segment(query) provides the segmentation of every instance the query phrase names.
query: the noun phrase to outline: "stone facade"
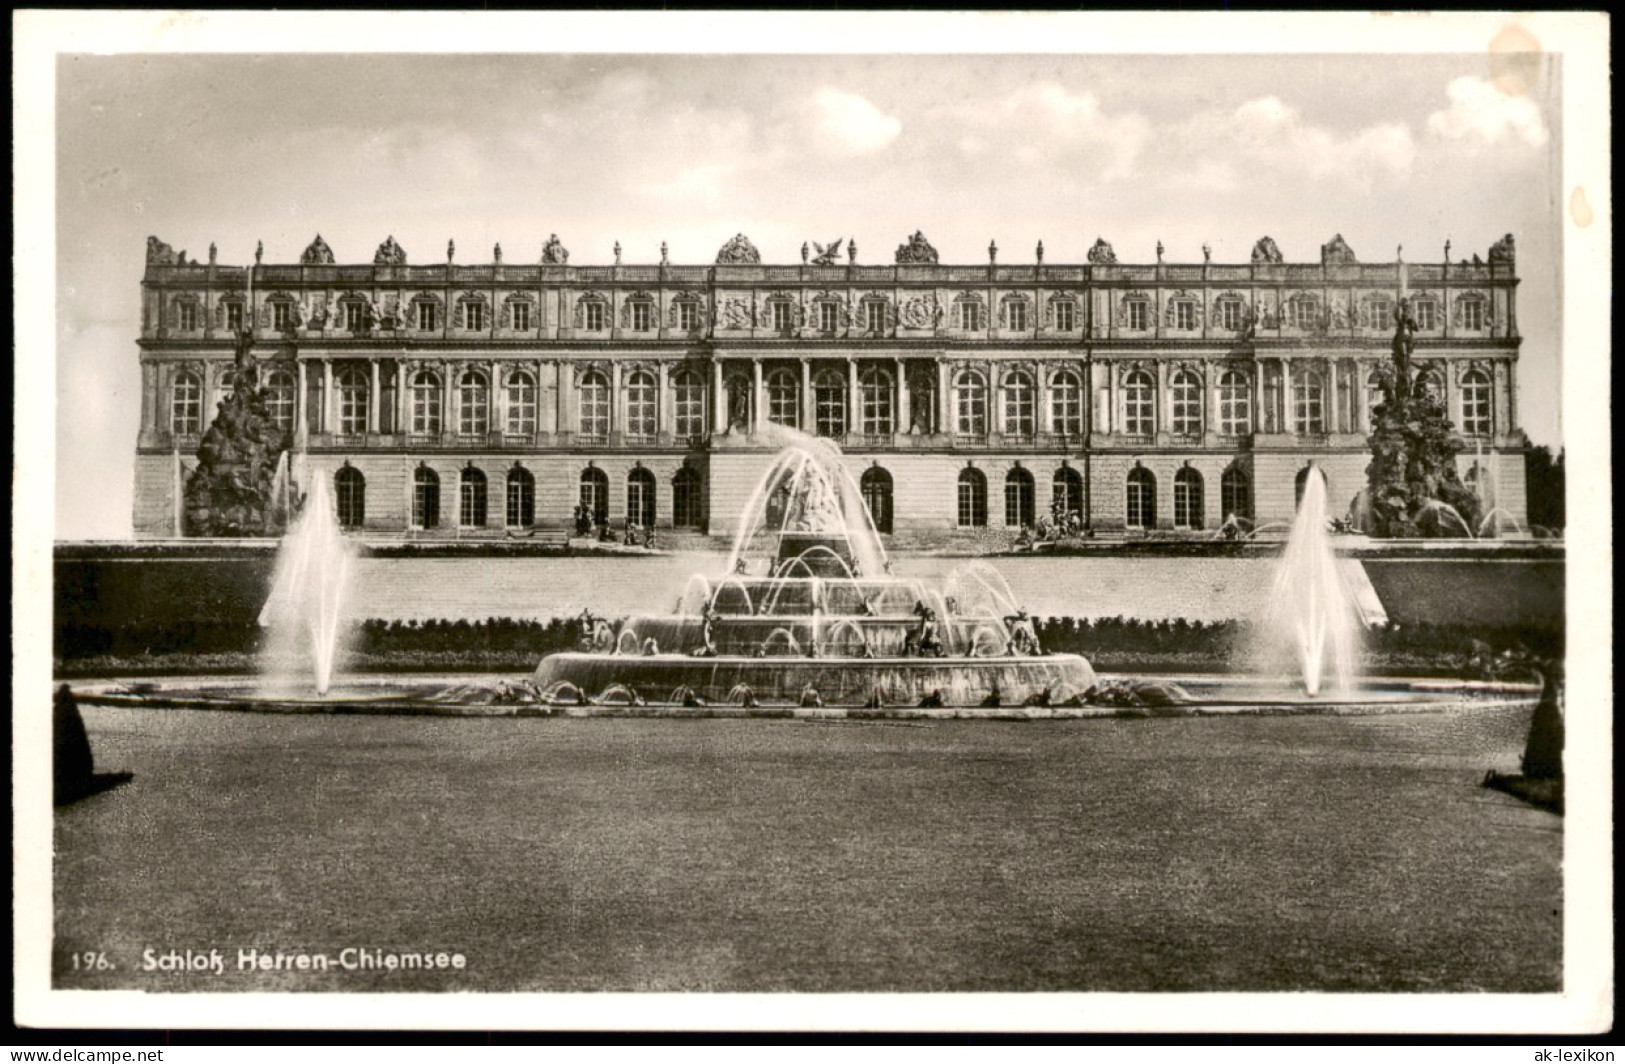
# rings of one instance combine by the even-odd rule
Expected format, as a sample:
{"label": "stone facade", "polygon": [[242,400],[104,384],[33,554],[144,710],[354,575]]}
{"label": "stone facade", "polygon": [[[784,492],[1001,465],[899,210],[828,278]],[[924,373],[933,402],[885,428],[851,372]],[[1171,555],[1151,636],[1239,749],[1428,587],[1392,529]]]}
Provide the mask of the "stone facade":
{"label": "stone facade", "polygon": [[415,265],[389,240],[370,264],[342,265],[319,239],[290,265],[195,263],[152,239],[142,286],[142,408],[134,512],[137,536],[176,535],[174,494],[227,385],[237,328],[251,328],[275,415],[294,432],[296,477],[320,467],[335,477],[344,519],[371,535],[500,536],[517,525],[562,529],[583,501],[608,517],[726,535],[775,449],[773,423],[837,438],[878,515],[900,538],[972,540],[1049,510],[1057,495],[1098,531],[1208,536],[1232,510],[1263,524],[1291,520],[1298,477],[1311,462],[1325,470],[1338,508],[1363,488],[1374,370],[1387,361],[1397,298],[1407,294],[1419,316],[1415,360],[1440,390],[1463,442],[1463,476],[1478,462],[1497,473],[1496,504],[1523,522],[1523,435],[1517,426],[1516,267],[1510,237],[1485,262],[1361,263],[1340,236],[1324,245],[1318,264],[1286,263],[1267,237],[1245,264],[1125,264],[1100,240],[1082,264],[999,264],[943,266],[918,232],[888,265],[838,264],[838,244],[799,265],[762,265],[743,234],[727,242],[712,265],[573,265],[555,237],[531,264],[456,264]]}

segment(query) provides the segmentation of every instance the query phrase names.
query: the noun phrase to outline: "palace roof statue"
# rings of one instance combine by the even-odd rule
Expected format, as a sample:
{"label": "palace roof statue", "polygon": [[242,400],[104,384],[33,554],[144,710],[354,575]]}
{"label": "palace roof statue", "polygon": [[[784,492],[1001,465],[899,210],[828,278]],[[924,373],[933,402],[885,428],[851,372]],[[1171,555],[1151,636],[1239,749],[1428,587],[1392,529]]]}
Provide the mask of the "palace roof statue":
{"label": "palace roof statue", "polygon": [[390,234],[378,248],[374,258],[374,265],[398,266],[407,264],[407,256],[405,251]]}
{"label": "palace roof statue", "polygon": [[300,262],[304,265],[335,265],[335,256],[331,249],[318,233],[313,240],[301,254]]}
{"label": "palace roof statue", "polygon": [[1321,259],[1322,265],[1345,265],[1354,264],[1358,261],[1352,249],[1340,234],[1335,234],[1332,240],[1321,247]]}
{"label": "palace roof statue", "polygon": [[540,263],[552,265],[563,265],[568,263],[569,257],[569,252],[562,244],[556,234],[551,234],[542,251]]}
{"label": "palace roof statue", "polygon": [[1515,242],[1512,234],[1508,233],[1500,240],[1493,244],[1489,250],[1489,261],[1492,266],[1511,266],[1515,264]]}
{"label": "palace roof statue", "polygon": [[1267,264],[1279,264],[1283,262],[1283,257],[1273,238],[1266,235],[1260,238],[1255,244],[1251,254],[1251,260],[1254,265]]}
{"label": "palace roof statue", "polygon": [[1118,261],[1112,245],[1099,237],[1087,253],[1088,262],[1095,265],[1115,265]]}
{"label": "palace roof statue", "polygon": [[716,265],[754,265],[762,263],[759,252],[747,237],[740,233],[727,241],[717,253]]}
{"label": "palace roof statue", "polygon": [[918,230],[908,238],[907,242],[897,247],[895,262],[899,264],[937,264],[939,255],[924,236],[922,231]]}

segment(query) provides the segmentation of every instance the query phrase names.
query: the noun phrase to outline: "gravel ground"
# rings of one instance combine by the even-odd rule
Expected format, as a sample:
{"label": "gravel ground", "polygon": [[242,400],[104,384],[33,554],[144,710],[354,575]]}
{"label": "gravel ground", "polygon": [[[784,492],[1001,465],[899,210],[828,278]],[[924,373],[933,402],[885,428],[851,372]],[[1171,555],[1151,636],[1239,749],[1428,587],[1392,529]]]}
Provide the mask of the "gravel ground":
{"label": "gravel ground", "polygon": [[[1108,720],[1036,723],[293,717],[86,707],[99,772],[132,771],[133,782],[57,811],[55,984],[167,991],[357,990],[920,991],[1560,991],[1562,819],[1478,786],[1487,769],[1516,772],[1530,711],[1500,708],[1389,716]],[[465,968],[430,971],[339,968],[344,949],[462,954]],[[219,950],[222,973],[143,971],[145,951]],[[239,970],[239,949],[330,957],[330,971]],[[113,971],[74,969],[73,954],[103,950]]]}

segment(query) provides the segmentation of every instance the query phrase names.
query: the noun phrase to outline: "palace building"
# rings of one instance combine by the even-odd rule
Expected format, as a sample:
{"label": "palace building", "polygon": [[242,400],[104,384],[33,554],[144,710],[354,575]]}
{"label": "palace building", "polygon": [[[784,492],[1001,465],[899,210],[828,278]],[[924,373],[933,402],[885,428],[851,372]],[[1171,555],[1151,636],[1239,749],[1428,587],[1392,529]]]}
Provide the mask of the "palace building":
{"label": "palace building", "polygon": [[1339,235],[1321,248],[1318,263],[1287,263],[1267,236],[1242,264],[1172,262],[1122,263],[1101,239],[1080,264],[1012,263],[945,265],[919,232],[885,265],[859,264],[855,245],[802,248],[800,264],[766,265],[743,234],[726,242],[711,265],[636,264],[574,265],[555,236],[531,263],[459,264],[449,244],[443,262],[416,266],[390,237],[367,264],[341,265],[319,235],[293,264],[195,262],[150,237],[142,289],[142,408],[133,525],[142,538],[179,535],[177,494],[226,387],[238,332],[250,328],[274,418],[291,436],[296,480],[322,468],[332,476],[342,524],[371,536],[492,537],[569,525],[578,504],[605,520],[727,536],[788,426],[838,442],[881,530],[911,544],[1008,535],[1059,505],[1102,535],[1211,536],[1230,513],[1261,524],[1290,520],[1306,468],[1320,466],[1340,512],[1364,486],[1377,371],[1388,362],[1397,300],[1411,300],[1423,383],[1441,393],[1464,445],[1460,472],[1494,505],[1525,521],[1524,437],[1517,424],[1516,250],[1509,234],[1479,259],[1422,263],[1361,263]]}

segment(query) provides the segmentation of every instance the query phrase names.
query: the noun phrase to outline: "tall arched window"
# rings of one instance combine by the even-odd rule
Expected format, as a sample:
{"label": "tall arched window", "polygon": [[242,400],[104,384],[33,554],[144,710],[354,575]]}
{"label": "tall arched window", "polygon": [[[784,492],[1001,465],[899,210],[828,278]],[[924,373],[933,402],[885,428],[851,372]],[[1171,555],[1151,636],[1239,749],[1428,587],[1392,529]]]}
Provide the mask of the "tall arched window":
{"label": "tall arched window", "polygon": [[1171,430],[1174,435],[1189,436],[1199,435],[1202,431],[1201,382],[1193,372],[1181,369],[1174,373],[1171,383],[1171,397],[1172,407]]}
{"label": "tall arched window", "polygon": [[629,523],[642,527],[651,527],[656,521],[656,480],[654,474],[648,469],[639,466],[630,471],[627,482],[627,519]]}
{"label": "tall arched window", "polygon": [[1083,484],[1081,475],[1074,469],[1069,466],[1061,466],[1055,470],[1052,480],[1053,511],[1061,515],[1072,513],[1081,514],[1083,509]]}
{"label": "tall arched window", "polygon": [[1081,437],[1083,433],[1083,401],[1081,384],[1078,377],[1070,372],[1061,372],[1053,378],[1050,394],[1051,405],[1050,430],[1058,436]]}
{"label": "tall arched window", "polygon": [[955,379],[954,393],[956,416],[956,430],[959,435],[984,436],[987,432],[987,400],[986,385],[981,376],[971,371],[964,371]]}
{"label": "tall arched window", "polygon": [[1133,436],[1152,436],[1155,432],[1155,385],[1150,375],[1143,371],[1133,371],[1123,381],[1124,433]]}
{"label": "tall arched window", "polygon": [[489,431],[489,391],[483,375],[471,370],[464,373],[458,382],[458,433],[463,436],[485,436]]}
{"label": "tall arched window", "polygon": [[337,430],[340,435],[361,435],[368,431],[369,380],[367,374],[359,368],[351,366],[340,370],[335,381],[339,409]]}
{"label": "tall arched window", "polygon": [[471,466],[463,469],[460,480],[459,505],[459,524],[463,527],[483,527],[487,522],[487,478],[483,472]]}
{"label": "tall arched window", "polygon": [[[1036,428],[1035,391],[1031,377],[1022,372],[1014,372],[1006,375],[1003,382],[1004,416],[1004,432],[1009,435],[1026,437],[1034,434]],[[1024,307],[1024,303],[1010,305]]]}
{"label": "tall arched window", "polygon": [[692,371],[685,370],[678,373],[673,380],[675,407],[675,430],[679,439],[693,439],[703,436],[706,431],[706,386],[700,375]]}
{"label": "tall arched window", "polygon": [[1366,430],[1371,430],[1375,425],[1378,407],[1386,401],[1382,385],[1382,378],[1380,374],[1372,371],[1367,378],[1366,385],[1366,405],[1367,413]]}
{"label": "tall arched window", "polygon": [[892,501],[893,497],[893,481],[889,472],[878,466],[872,466],[863,473],[860,482],[860,489],[866,506],[877,531],[888,534],[893,531]]}
{"label": "tall arched window", "polygon": [[787,369],[778,369],[769,374],[766,382],[768,397],[768,415],[771,422],[793,428],[800,428],[799,407],[799,382],[794,373]]}
{"label": "tall arched window", "polygon": [[414,473],[413,504],[412,525],[419,529],[429,529],[439,526],[439,479],[437,473],[421,464]]}
{"label": "tall arched window", "polygon": [[580,474],[580,488],[579,492],[580,504],[592,517],[595,524],[602,525],[607,524],[609,510],[608,487],[608,478],[604,471],[596,467],[589,466]]}
{"label": "tall arched window", "polygon": [[870,436],[888,435],[894,432],[893,403],[894,388],[891,374],[884,369],[870,368],[860,375],[860,389],[862,422],[861,431]]}
{"label": "tall arched window", "polygon": [[1416,376],[1415,391],[1431,398],[1436,401],[1442,402],[1445,394],[1444,378],[1437,368],[1427,367],[1419,371]]}
{"label": "tall arched window", "polygon": [[506,432],[510,435],[527,436],[535,434],[537,430],[538,399],[535,378],[525,372],[513,372],[507,378]]}
{"label": "tall arched window", "polygon": [[440,380],[435,373],[424,370],[415,375],[412,384],[412,433],[437,436],[441,431],[442,394]]}
{"label": "tall arched window", "polygon": [[1292,382],[1292,422],[1294,431],[1301,434],[1321,434],[1325,433],[1324,413],[1324,390],[1322,378],[1317,371],[1305,369],[1294,374]]}
{"label": "tall arched window", "polygon": [[535,495],[535,482],[533,474],[522,467],[516,466],[508,472],[506,480],[506,493],[505,524],[510,527],[528,528],[534,524]]}
{"label": "tall arched window", "polygon": [[703,521],[703,511],[700,475],[693,469],[685,466],[677,472],[673,479],[673,524],[679,528],[700,528]]}
{"label": "tall arched window", "polygon": [[651,374],[641,370],[631,374],[626,384],[626,432],[630,438],[642,440],[653,439],[657,432],[657,405],[656,382]]}
{"label": "tall arched window", "polygon": [[592,371],[583,375],[578,388],[578,413],[581,436],[587,441],[600,442],[607,440],[610,429],[610,389],[608,380],[600,372]]}
{"label": "tall arched window", "polygon": [[1127,474],[1125,520],[1128,526],[1134,528],[1150,528],[1156,525],[1156,477],[1142,466],[1137,466]]}
{"label": "tall arched window", "polygon": [[337,519],[341,527],[351,529],[363,527],[365,517],[365,479],[361,472],[350,465],[344,465],[335,473],[333,481]]}
{"label": "tall arched window", "polygon": [[843,375],[837,369],[829,368],[819,372],[813,381],[814,393],[815,435],[834,438],[842,436],[846,431],[846,389]]}
{"label": "tall arched window", "polygon": [[1247,520],[1252,518],[1253,510],[1250,480],[1245,470],[1233,464],[1225,470],[1221,476],[1221,509],[1223,518],[1235,517]]}
{"label": "tall arched window", "polygon": [[180,371],[175,374],[171,387],[171,431],[177,435],[187,436],[198,435],[202,430],[202,396],[203,392],[201,378],[191,371]]}
{"label": "tall arched window", "polygon": [[265,386],[268,417],[273,427],[282,432],[291,432],[294,426],[295,414],[295,398],[296,382],[294,376],[286,370],[279,369],[273,371],[267,376]]}
{"label": "tall arched window", "polygon": [[1248,375],[1236,370],[1229,370],[1221,376],[1219,384],[1219,398],[1220,434],[1227,436],[1239,436],[1249,434],[1252,430],[1252,387]]}
{"label": "tall arched window", "polygon": [[959,472],[957,484],[957,522],[960,527],[985,527],[987,523],[986,476],[978,469],[967,467]]}
{"label": "tall arched window", "polygon": [[1487,436],[1491,434],[1493,421],[1491,397],[1492,397],[1491,382],[1487,374],[1475,369],[1465,374],[1461,380],[1460,397],[1460,420],[1462,434],[1472,436]]}
{"label": "tall arched window", "polygon": [[1005,479],[1005,525],[1011,527],[1032,526],[1035,522],[1035,499],[1034,478],[1028,470],[1016,466],[1008,472]]}
{"label": "tall arched window", "polygon": [[1176,471],[1174,482],[1174,524],[1178,529],[1199,529],[1203,526],[1204,488],[1202,477],[1197,470],[1187,466]]}

